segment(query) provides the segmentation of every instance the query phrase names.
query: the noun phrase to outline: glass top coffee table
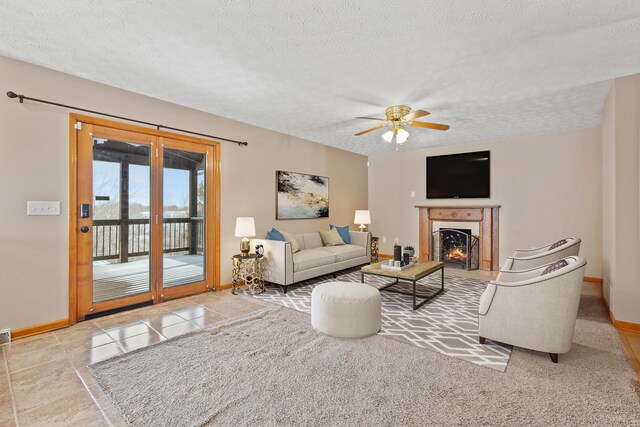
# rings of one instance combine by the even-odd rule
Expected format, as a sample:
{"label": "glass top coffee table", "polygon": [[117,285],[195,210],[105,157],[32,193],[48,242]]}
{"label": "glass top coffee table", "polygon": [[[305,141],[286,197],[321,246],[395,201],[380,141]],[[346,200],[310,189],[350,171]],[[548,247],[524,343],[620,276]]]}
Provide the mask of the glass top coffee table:
{"label": "glass top coffee table", "polygon": [[[382,265],[388,263],[386,261],[368,265],[361,268],[361,282],[365,284],[365,274],[370,275],[387,277],[396,279],[392,282],[387,284],[377,290],[392,292],[412,296],[413,298],[413,310],[417,309],[430,300],[444,291],[444,263],[435,261],[418,260],[415,266],[399,271],[383,269]],[[416,290],[417,281],[437,271],[441,270],[441,286],[438,291],[430,295],[418,294]],[[393,286],[398,285],[400,281],[405,282],[412,283],[412,292],[409,292],[397,289],[391,289]],[[417,298],[424,299],[418,303]]]}

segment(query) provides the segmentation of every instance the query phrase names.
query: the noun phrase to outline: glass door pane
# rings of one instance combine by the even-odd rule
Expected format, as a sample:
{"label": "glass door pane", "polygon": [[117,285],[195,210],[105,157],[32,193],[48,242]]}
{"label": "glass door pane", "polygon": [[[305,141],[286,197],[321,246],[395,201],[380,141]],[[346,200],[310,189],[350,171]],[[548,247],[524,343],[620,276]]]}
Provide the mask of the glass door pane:
{"label": "glass door pane", "polygon": [[150,146],[146,145],[112,139],[93,137],[93,303],[119,299],[151,291],[150,270],[151,226],[150,222],[151,208],[151,189]]}
{"label": "glass door pane", "polygon": [[163,152],[163,204],[162,208],[163,226],[163,257],[162,284],[163,288],[169,288],[205,281],[205,265],[204,261],[206,234],[205,230],[206,158],[204,153],[164,147]]}

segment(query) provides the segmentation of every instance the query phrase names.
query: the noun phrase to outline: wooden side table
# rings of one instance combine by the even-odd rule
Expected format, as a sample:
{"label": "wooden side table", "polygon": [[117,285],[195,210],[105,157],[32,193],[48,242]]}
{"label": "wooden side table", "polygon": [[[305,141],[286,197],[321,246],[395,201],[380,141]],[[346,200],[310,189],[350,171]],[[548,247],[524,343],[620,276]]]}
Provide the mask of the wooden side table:
{"label": "wooden side table", "polygon": [[241,254],[237,254],[232,257],[233,266],[232,273],[232,285],[233,283],[232,293],[237,295],[237,289],[244,280],[244,285],[245,283],[253,296],[264,292],[264,256],[259,254],[250,254],[245,256]]}
{"label": "wooden side table", "polygon": [[376,263],[380,260],[378,258],[379,250],[378,244],[379,242],[379,238],[377,237],[373,237],[372,235],[371,240],[370,247],[371,259],[371,263]]}

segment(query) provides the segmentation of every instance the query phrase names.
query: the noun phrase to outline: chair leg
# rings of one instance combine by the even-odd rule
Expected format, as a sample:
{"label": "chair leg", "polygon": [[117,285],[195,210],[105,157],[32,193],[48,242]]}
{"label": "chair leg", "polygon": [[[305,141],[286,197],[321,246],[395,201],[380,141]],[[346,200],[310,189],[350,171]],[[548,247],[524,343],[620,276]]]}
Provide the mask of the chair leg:
{"label": "chair leg", "polygon": [[558,354],[556,353],[549,353],[551,359],[553,363],[558,363]]}
{"label": "chair leg", "polygon": [[485,344],[486,339],[485,337],[481,337],[480,335],[479,339],[479,343],[481,344]]}

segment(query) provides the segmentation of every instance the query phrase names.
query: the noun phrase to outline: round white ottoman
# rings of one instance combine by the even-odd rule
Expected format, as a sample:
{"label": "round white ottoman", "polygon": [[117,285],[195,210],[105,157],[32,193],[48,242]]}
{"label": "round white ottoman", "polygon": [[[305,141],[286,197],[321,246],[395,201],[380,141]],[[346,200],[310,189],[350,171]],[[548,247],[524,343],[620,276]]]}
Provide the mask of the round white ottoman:
{"label": "round white ottoman", "polygon": [[329,336],[344,338],[357,338],[366,337],[377,333],[381,327],[381,301],[380,292],[375,288],[369,285],[351,282],[328,282],[315,287],[312,292],[312,306],[311,321],[314,329]]}

